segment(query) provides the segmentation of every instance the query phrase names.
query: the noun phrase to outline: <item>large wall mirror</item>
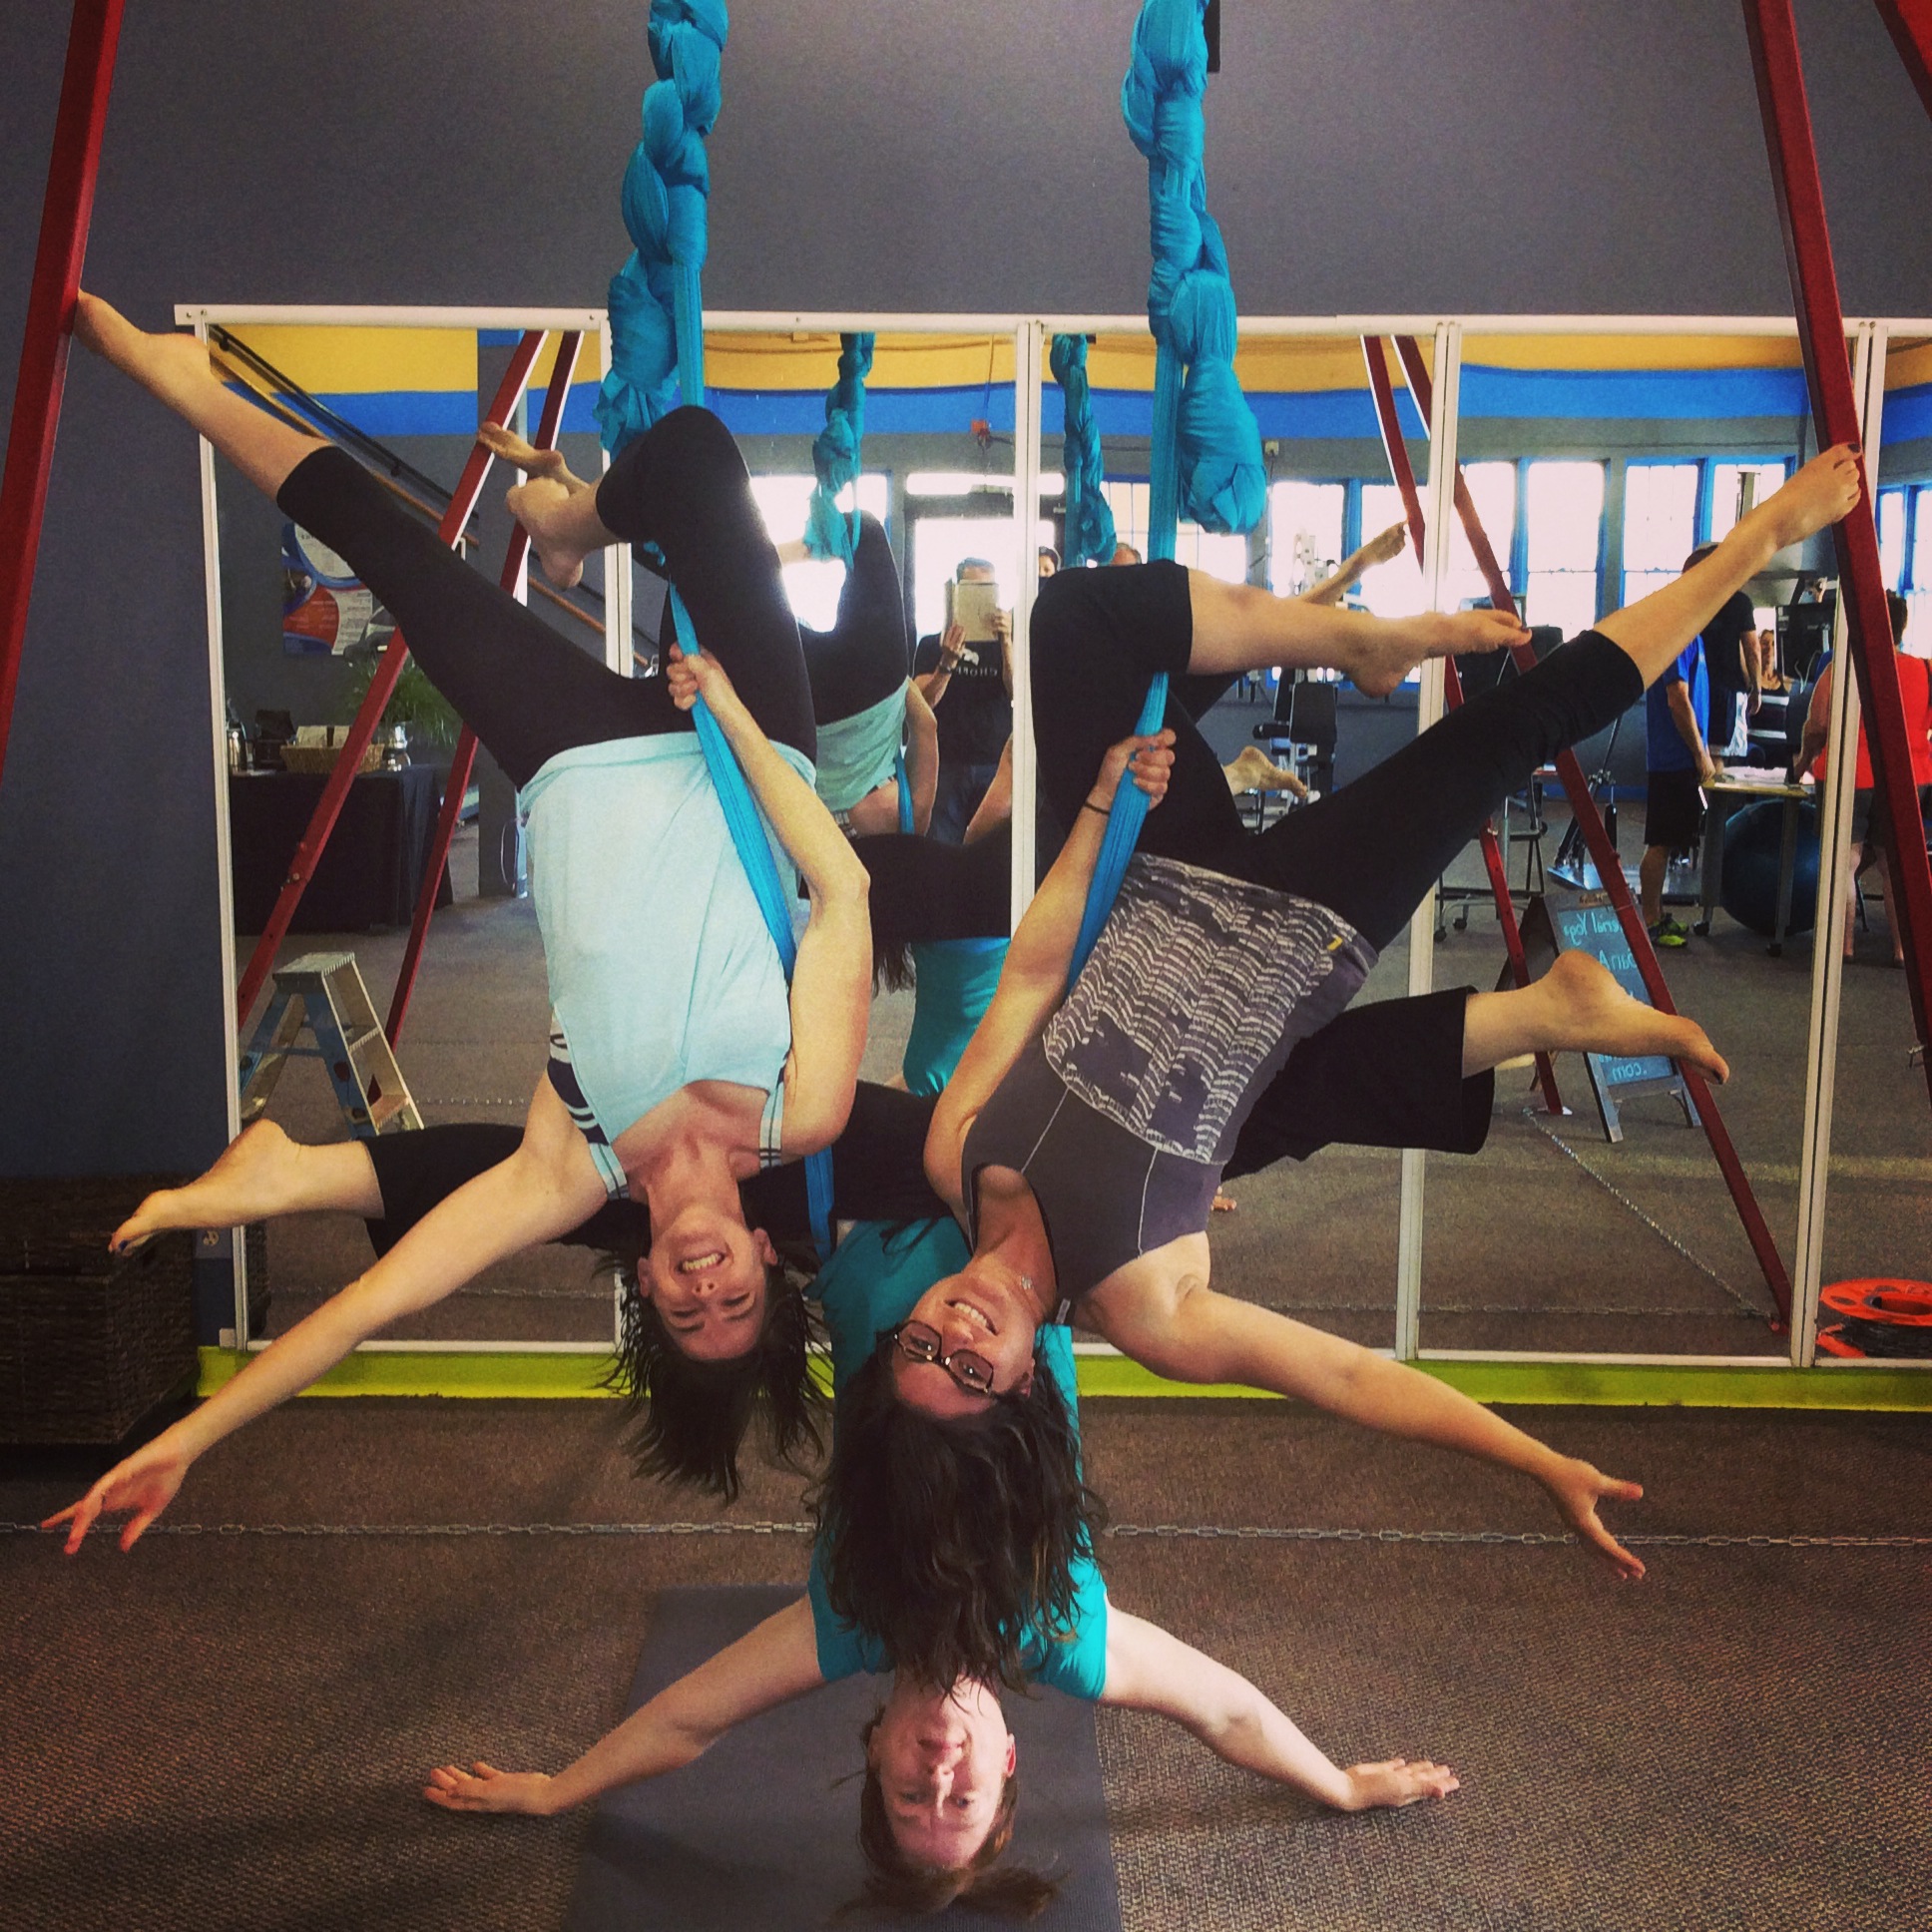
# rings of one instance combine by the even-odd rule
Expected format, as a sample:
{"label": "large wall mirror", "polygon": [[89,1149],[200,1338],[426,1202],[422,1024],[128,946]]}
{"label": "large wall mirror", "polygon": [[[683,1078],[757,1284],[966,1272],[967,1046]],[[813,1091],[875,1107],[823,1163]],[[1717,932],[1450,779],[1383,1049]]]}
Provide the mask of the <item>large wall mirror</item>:
{"label": "large wall mirror", "polygon": [[[1817,545],[1783,553],[1749,582],[1681,664],[1708,753],[1720,766],[1699,826],[1663,823],[1667,772],[1695,759],[1662,688],[1577,752],[1632,893],[1657,892],[1648,914],[1671,995],[1728,1058],[1733,1078],[1714,1100],[1739,1170],[1735,1191],[1671,1064],[1557,1054],[1551,1071],[1564,1111],[1553,1115],[1539,1068],[1503,1068],[1488,1146],[1479,1158],[1429,1164],[1420,1334],[1428,1350],[1771,1358],[1785,1354],[1767,1274],[1793,1274],[1812,974],[1811,914],[1802,880],[1817,843],[1811,805],[1785,785],[1784,692],[1808,675],[1824,607],[1816,601],[1826,553]],[[1468,495],[1541,653],[1679,576],[1693,551],[1717,540],[1815,450],[1795,336],[1774,326],[1753,332],[1465,333],[1457,444]],[[1515,796],[1496,824],[1533,971],[1544,971],[1557,949],[1583,951],[1634,985],[1634,961],[1564,788],[1551,770]],[[1475,847],[1445,881],[1453,913],[1437,930],[1436,982],[1493,988],[1508,981],[1503,924]],[[1455,1258],[1460,1237],[1475,1226],[1506,1237],[1513,1263],[1477,1285]],[[1490,590],[1458,528],[1447,601],[1480,602]]]}

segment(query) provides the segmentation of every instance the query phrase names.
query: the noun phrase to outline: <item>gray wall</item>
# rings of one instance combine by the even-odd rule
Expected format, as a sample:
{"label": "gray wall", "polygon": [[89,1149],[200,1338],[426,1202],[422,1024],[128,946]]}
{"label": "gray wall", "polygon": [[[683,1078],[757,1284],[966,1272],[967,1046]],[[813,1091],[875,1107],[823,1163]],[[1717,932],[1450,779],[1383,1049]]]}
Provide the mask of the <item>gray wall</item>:
{"label": "gray wall", "polygon": [[[1226,0],[1225,71],[1210,94],[1209,179],[1243,305],[1254,312],[1404,309],[1778,311],[1788,302],[1738,10],[1729,0]],[[177,301],[596,302],[624,250],[615,198],[647,71],[640,0],[581,0],[553,19],[507,0],[432,6],[408,0],[148,0],[129,9],[88,263],[89,280],[152,325]],[[200,1166],[223,1138],[212,787],[195,447],[191,436],[100,368],[77,363],[70,382],[0,816],[0,1173]],[[767,0],[737,10],[717,137],[711,302],[745,307],[1137,309],[1143,299],[1146,240],[1142,177],[1117,120],[1132,1]],[[1847,306],[1867,312],[1932,314],[1932,260],[1916,242],[1917,214],[1932,203],[1932,136],[1867,0],[1804,0],[1799,9]],[[6,9],[7,107],[0,136],[0,369],[14,369],[65,37],[65,9],[45,1]]]}

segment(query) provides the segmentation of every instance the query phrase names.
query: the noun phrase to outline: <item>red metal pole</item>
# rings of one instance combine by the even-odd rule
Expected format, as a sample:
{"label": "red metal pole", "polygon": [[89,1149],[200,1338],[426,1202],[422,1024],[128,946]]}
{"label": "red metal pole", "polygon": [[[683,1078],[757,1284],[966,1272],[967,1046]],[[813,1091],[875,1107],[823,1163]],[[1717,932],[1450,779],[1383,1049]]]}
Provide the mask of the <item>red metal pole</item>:
{"label": "red metal pole", "polygon": [[54,134],[0,494],[0,773],[4,768],[61,402],[73,313],[91,216],[124,0],[75,0]]}
{"label": "red metal pole", "polygon": [[[462,727],[452,759],[428,864],[425,869],[409,937],[395,986],[385,1029],[391,1047],[397,1042],[413,991],[451,844],[470,777],[478,741],[468,724]],[[581,333],[571,330],[560,335],[556,357],[533,445],[541,450],[555,447],[582,343]],[[523,572],[528,551],[528,534],[520,525],[513,528],[499,582],[506,592],[514,593]]]}
{"label": "red metal pole", "polygon": [[[1576,820],[1654,1006],[1669,1014],[1677,1011],[1647,929],[1624,876],[1620,856],[1604,824],[1576,754],[1567,748],[1554,760]],[[1788,1324],[1791,1298],[1789,1276],[1703,1076],[1695,1068],[1677,1062],[1679,1073],[1693,1100],[1712,1152],[1778,1311],[1777,1327]],[[1454,494],[1459,514],[1495,608],[1521,615],[1460,473]],[[1397,351],[1426,423],[1432,386],[1419,346],[1413,338],[1397,338]],[[1535,650],[1526,644],[1512,653],[1520,671],[1535,670]]]}
{"label": "red metal pole", "polygon": [[[1815,425],[1823,446],[1860,442],[1860,419],[1845,349],[1845,333],[1790,0],[1744,0],[1744,10]],[[1849,515],[1832,528],[1833,544],[1874,778],[1897,832],[1888,855],[1914,1022],[1920,1042],[1932,1041],[1932,873],[1923,839],[1909,833],[1922,822],[1869,488]],[[1923,28],[1928,8],[1909,9]],[[1923,1067],[1932,1089],[1932,1055]]]}
{"label": "red metal pole", "polygon": [[[1362,347],[1387,459],[1400,494],[1418,560],[1423,554],[1426,526],[1416,481],[1403,439],[1381,338],[1362,337]],[[1492,822],[1485,823],[1478,839],[1496,907],[1512,975],[1520,989],[1531,985],[1531,976],[1507,879],[1506,865]],[[1547,1112],[1560,1116],[1565,1112],[1550,1055],[1540,1052],[1534,1057]],[[1459,671],[1452,660],[1444,663],[1445,703],[1449,710],[1460,709],[1462,698]]]}
{"label": "red metal pole", "polygon": [[1932,115],[1932,0],[1874,0],[1927,113]]}
{"label": "red metal pole", "polygon": [[[238,1019],[244,1024],[256,997],[269,974],[277,950],[331,834],[360,762],[407,659],[406,641],[399,631],[390,640],[290,865],[283,886],[238,986]],[[487,448],[478,441],[465,466],[438,530],[442,541],[454,545],[468,520],[493,459]],[[527,331],[513,355],[491,410],[492,419],[500,419],[516,404],[543,341],[544,331]]]}

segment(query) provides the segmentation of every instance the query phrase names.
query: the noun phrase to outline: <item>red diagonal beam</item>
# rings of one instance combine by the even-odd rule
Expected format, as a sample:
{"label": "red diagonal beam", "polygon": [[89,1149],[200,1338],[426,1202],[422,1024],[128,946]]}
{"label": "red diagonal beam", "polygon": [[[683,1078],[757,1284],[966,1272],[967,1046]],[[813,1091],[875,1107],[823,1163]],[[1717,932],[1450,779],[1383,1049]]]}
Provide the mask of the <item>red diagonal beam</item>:
{"label": "red diagonal beam", "polygon": [[[1624,932],[1653,1005],[1667,1014],[1677,1012],[1650,936],[1623,873],[1622,865],[1574,751],[1566,749],[1554,760],[1575,819]],[[1789,1323],[1791,1292],[1788,1274],[1706,1083],[1698,1070],[1680,1062],[1678,1072],[1689,1090],[1743,1228],[1776,1305],[1779,1325]],[[1505,576],[1489,542],[1458,465],[1455,493],[1456,508],[1496,608],[1521,617]],[[1431,383],[1418,343],[1412,338],[1396,338],[1397,352],[1426,424],[1429,418]],[[1535,650],[1527,644],[1512,650],[1519,671],[1535,670]]]}
{"label": "red diagonal beam", "polygon": [[[391,1047],[397,1042],[413,991],[450,847],[469,781],[478,742],[475,732],[466,724],[462,727],[452,758],[436,830],[385,1027]],[[582,346],[582,334],[571,330],[560,335],[556,357],[533,445],[542,450],[556,447],[570,386]],[[514,594],[524,571],[529,542],[527,531],[519,524],[512,531],[499,581],[504,591]]]}
{"label": "red diagonal beam", "polygon": [[[1845,347],[1845,333],[1790,0],[1744,0],[1745,17],[1812,408],[1821,446],[1860,442],[1860,418]],[[1918,1040],[1932,1041],[1932,877],[1923,838],[1912,834],[1921,822],[1906,718],[1868,486],[1850,514],[1833,527],[1832,537],[1876,789],[1884,798],[1895,833],[1889,854],[1896,914]],[[1897,8],[1911,12],[1923,28],[1927,7]],[[1932,1089],[1932,1055],[1923,1068]]]}
{"label": "red diagonal beam", "polygon": [[1932,114],[1932,0],[1876,0],[1876,5],[1928,114]]}
{"label": "red diagonal beam", "polygon": [[[239,1020],[243,1024],[270,970],[277,950],[331,834],[360,763],[407,660],[406,641],[399,630],[388,643],[307,828],[293,855],[281,890],[238,987]],[[444,542],[454,545],[470,517],[493,458],[487,448],[478,441],[466,463],[438,531]],[[521,395],[544,338],[543,330],[527,331],[515,350],[491,410],[492,419],[502,419]]]}
{"label": "red diagonal beam", "polygon": [[[1387,460],[1401,497],[1418,561],[1424,553],[1426,525],[1418,489],[1403,437],[1381,338],[1362,337],[1362,348]],[[1491,820],[1481,830],[1479,842],[1502,929],[1511,972],[1519,989],[1531,985],[1531,976],[1507,879],[1506,864]],[[1538,1052],[1535,1064],[1548,1113],[1561,1116],[1564,1111],[1551,1056]],[[1453,660],[1444,661],[1445,701],[1449,709],[1459,709],[1463,700],[1459,672]]]}
{"label": "red diagonal beam", "polygon": [[71,326],[90,222],[124,0],[75,0],[57,115],[0,492],[0,773],[4,768],[63,389]]}

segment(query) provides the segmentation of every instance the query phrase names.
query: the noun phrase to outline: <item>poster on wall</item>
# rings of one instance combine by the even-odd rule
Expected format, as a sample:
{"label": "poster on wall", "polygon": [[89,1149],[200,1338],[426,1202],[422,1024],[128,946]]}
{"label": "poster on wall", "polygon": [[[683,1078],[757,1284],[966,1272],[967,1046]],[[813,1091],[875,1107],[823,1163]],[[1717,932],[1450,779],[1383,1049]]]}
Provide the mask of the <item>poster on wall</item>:
{"label": "poster on wall", "polygon": [[395,630],[394,622],[341,557],[291,521],[282,525],[282,637],[285,654],[299,656],[340,656],[360,650],[378,648]]}

